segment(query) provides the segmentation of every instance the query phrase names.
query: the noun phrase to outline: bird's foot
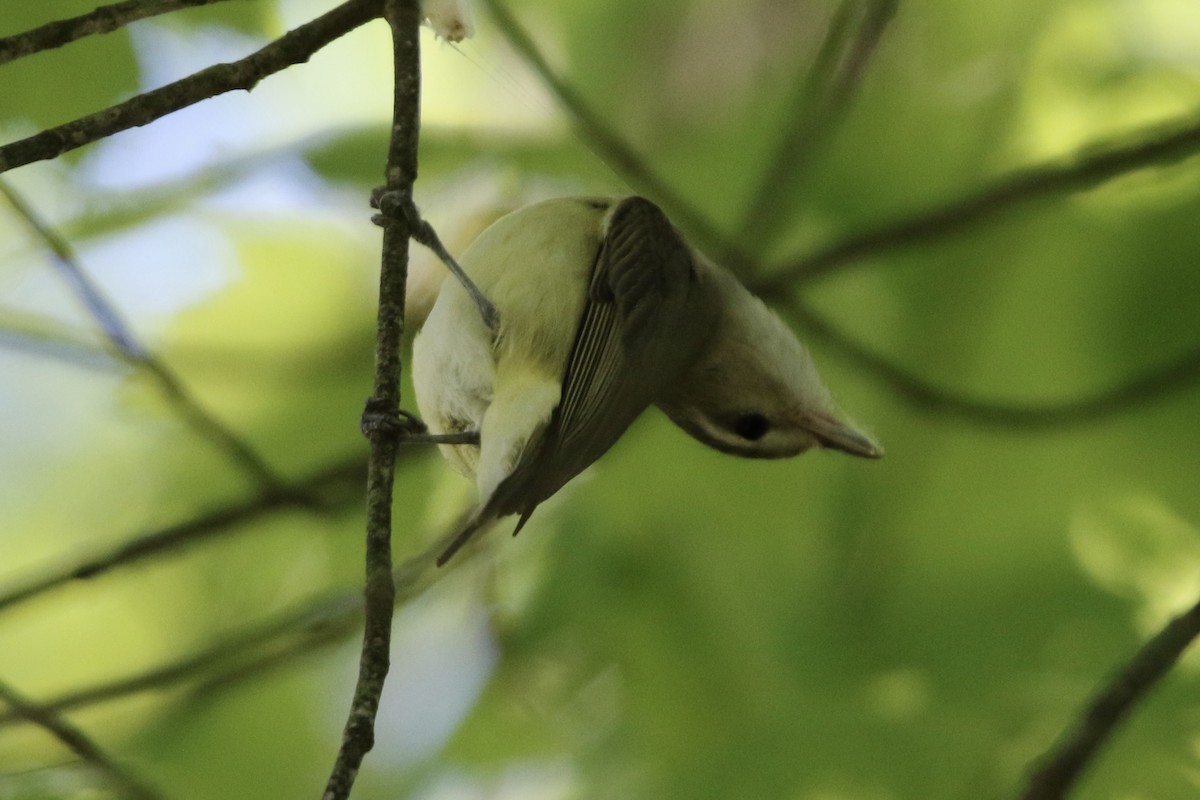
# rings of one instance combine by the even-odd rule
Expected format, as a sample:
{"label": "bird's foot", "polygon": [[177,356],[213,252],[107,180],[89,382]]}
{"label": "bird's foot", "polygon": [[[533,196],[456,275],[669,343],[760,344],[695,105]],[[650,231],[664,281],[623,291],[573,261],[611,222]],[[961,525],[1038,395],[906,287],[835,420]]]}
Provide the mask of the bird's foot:
{"label": "bird's foot", "polygon": [[406,223],[412,238],[434,252],[464,288],[476,306],[482,319],[494,336],[499,333],[500,317],[494,305],[475,284],[446,249],[432,226],[422,218],[409,191],[390,190],[386,187],[376,187],[371,194],[371,207],[378,209],[380,213],[373,216],[372,221],[376,224],[382,226],[396,220],[402,220]]}

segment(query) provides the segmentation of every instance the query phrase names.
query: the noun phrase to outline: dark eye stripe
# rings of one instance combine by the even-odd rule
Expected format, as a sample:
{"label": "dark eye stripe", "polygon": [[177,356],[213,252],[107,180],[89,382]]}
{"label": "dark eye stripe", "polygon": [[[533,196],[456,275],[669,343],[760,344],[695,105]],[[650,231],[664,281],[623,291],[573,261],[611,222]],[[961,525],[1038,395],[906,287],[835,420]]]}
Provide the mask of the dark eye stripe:
{"label": "dark eye stripe", "polygon": [[749,441],[756,441],[762,438],[770,429],[770,423],[764,415],[753,412],[740,415],[734,422],[732,429],[736,435]]}

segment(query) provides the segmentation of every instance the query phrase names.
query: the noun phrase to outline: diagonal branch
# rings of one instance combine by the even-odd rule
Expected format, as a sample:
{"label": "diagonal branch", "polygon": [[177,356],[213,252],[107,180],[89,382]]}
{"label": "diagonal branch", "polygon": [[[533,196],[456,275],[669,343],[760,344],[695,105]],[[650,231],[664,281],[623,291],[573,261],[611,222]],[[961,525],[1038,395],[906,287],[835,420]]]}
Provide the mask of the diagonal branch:
{"label": "diagonal branch", "polygon": [[750,261],[715,229],[706,215],[677,193],[663,178],[656,174],[640,155],[590,107],[582,96],[554,71],[529,34],[520,25],[500,0],[483,0],[495,23],[507,41],[525,60],[567,111],[581,136],[597,151],[600,158],[620,175],[660,201],[663,206],[671,210],[671,217],[714,251],[726,252],[732,261],[740,264]]}
{"label": "diagonal branch", "polygon": [[[39,707],[51,713],[64,713],[183,683],[196,682],[209,687],[226,686],[319,648],[342,640],[356,628],[363,612],[363,593],[357,590],[326,592],[222,638],[202,650],[151,668],[63,693],[43,701]],[[457,533],[457,529],[451,528],[418,554],[404,561],[392,573],[397,605],[419,595],[432,584],[470,559],[470,552],[444,569],[434,569],[435,560]],[[20,722],[23,717],[11,709],[0,713],[0,727]]]}
{"label": "diagonal branch", "polygon": [[306,62],[312,55],[331,42],[380,15],[381,0],[348,0],[330,11],[296,28],[241,60],[211,66],[182,79],[103,110],[0,147],[0,173],[36,161],[50,159],[123,130],[144,125],[166,115],[211,97],[237,89],[249,91],[264,78],[295,64]]}
{"label": "diagonal branch", "polygon": [[1060,800],[1066,798],[1078,779],[1136,704],[1146,696],[1169,672],[1184,652],[1200,634],[1200,601],[1189,610],[1171,621],[1141,648],[1121,670],[1084,708],[1073,729],[1043,757],[1030,776],[1021,800]]}
{"label": "diagonal branch", "polygon": [[82,267],[70,244],[29,206],[20,195],[5,182],[0,179],[0,190],[33,232],[52,251],[57,271],[79,298],[108,341],[126,362],[150,375],[187,426],[218,449],[254,481],[260,490],[268,494],[280,491],[283,483],[258,452],[246,441],[205,408],[185,387],[176,373],[139,341],[131,326]]}
{"label": "diagonal branch", "polygon": [[124,372],[127,368],[122,359],[109,348],[87,337],[70,332],[57,330],[58,323],[43,320],[38,317],[7,309],[0,309],[0,349],[26,353],[40,359],[52,359],[81,368],[106,372]]}
{"label": "diagonal branch", "polygon": [[[390,643],[395,591],[392,575],[391,533],[394,472],[398,438],[384,426],[363,426],[370,443],[367,486],[366,533],[365,619],[358,677],[342,741],[323,794],[324,800],[346,800],[350,794],[363,759],[374,743],[374,723],[390,663]],[[393,121],[385,174],[385,192],[411,200],[418,167],[417,158],[420,124],[420,27],[422,12],[418,0],[385,0],[384,15],[391,30],[393,46]],[[367,403],[364,424],[371,413],[389,415],[399,413],[401,353],[411,223],[404,213],[382,214],[377,223],[383,226],[376,348],[376,369],[373,394]],[[380,197],[381,213],[387,205],[398,211],[404,204],[385,204]]]}
{"label": "diagonal branch", "polygon": [[161,796],[128,770],[114,761],[82,731],[53,712],[29,700],[5,683],[0,681],[0,699],[9,706],[11,713],[36,725],[51,734],[81,759],[101,774],[120,792],[120,796],[132,800],[158,800]]}
{"label": "diagonal branch", "polygon": [[1043,404],[1007,404],[968,396],[933,384],[893,363],[882,355],[848,337],[829,321],[807,306],[796,301],[786,310],[806,331],[824,341],[862,369],[886,382],[898,395],[919,409],[945,417],[954,416],[975,424],[1026,430],[1056,429],[1075,424],[1085,424],[1117,414],[1200,383],[1200,347],[1194,348],[1171,362],[1131,377],[1111,388],[1068,400]]}
{"label": "diagonal branch", "polygon": [[59,47],[87,36],[111,32],[137,20],[182,9],[213,4],[225,0],[127,0],[99,7],[89,13],[66,19],[54,21],[22,33],[0,38],[0,65],[34,53]]}
{"label": "diagonal branch", "polygon": [[109,550],[89,555],[55,567],[41,575],[0,591],[0,611],[4,611],[76,580],[93,578],[118,567],[125,566],[224,534],[230,534],[235,527],[287,508],[313,509],[315,497],[320,508],[334,508],[345,505],[360,495],[353,487],[364,471],[361,458],[354,458],[325,468],[305,479],[271,494],[260,495],[122,542]]}
{"label": "diagonal branch", "polygon": [[1147,167],[1167,165],[1195,155],[1200,149],[1200,115],[1184,122],[1144,130],[1118,141],[1090,145],[1063,159],[1021,169],[975,193],[892,224],[850,236],[810,255],[798,259],[752,287],[760,296],[778,298],[798,284],[822,277],[861,259],[939,238],[983,221],[1023,203],[1060,193],[1087,190],[1112,179]]}
{"label": "diagonal branch", "polygon": [[870,0],[856,25],[851,19],[860,4],[851,0],[845,0],[835,13],[807,78],[802,82],[790,112],[791,124],[780,140],[754,195],[746,205],[746,210],[735,239],[755,242],[758,253],[767,250],[774,234],[778,232],[778,209],[786,196],[794,193],[797,182],[803,179],[802,174],[849,106],[851,98],[861,80],[867,65],[896,10],[899,0]]}

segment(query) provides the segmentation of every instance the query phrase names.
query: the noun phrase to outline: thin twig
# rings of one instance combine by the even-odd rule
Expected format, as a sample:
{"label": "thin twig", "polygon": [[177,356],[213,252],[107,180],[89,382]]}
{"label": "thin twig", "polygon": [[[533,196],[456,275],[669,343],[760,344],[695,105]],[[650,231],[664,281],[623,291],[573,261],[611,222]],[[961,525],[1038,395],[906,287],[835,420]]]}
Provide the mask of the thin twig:
{"label": "thin twig", "polygon": [[5,683],[0,681],[0,699],[9,706],[11,712],[47,731],[100,774],[120,792],[122,797],[132,800],[158,800],[162,796],[128,770],[114,761],[82,731],[46,708],[29,700]]}
{"label": "thin twig", "polygon": [[[361,592],[353,592],[354,606],[349,607],[334,598],[340,604],[336,609],[332,602],[322,605],[323,612],[321,624],[307,624],[301,633],[272,651],[244,661],[231,669],[205,678],[194,692],[200,695],[230,687],[273,668],[290,663],[299,655],[309,653],[320,647],[340,642],[355,630],[362,614],[363,596]],[[394,609],[420,595],[448,572],[443,568],[435,569],[436,559],[458,530],[452,527],[420,553],[407,559],[391,573],[394,587]],[[454,568],[460,567],[469,557],[455,561]]]}
{"label": "thin twig", "polygon": [[37,52],[58,47],[91,35],[111,32],[137,20],[186,8],[213,4],[225,0],[127,0],[121,2],[99,7],[89,13],[66,19],[54,21],[22,33],[0,38],[0,65]]}
{"label": "thin twig", "polygon": [[295,64],[303,63],[324,46],[377,17],[381,9],[381,0],[348,0],[330,11],[298,27],[243,59],[208,67],[187,77],[100,111],[0,147],[0,172],[41,160],[50,159],[123,130],[147,124],[161,117],[211,97],[238,89],[249,91],[264,78]]}
{"label": "thin twig", "polygon": [[76,580],[94,578],[108,571],[228,533],[239,526],[286,508],[314,508],[313,498],[319,498],[319,507],[331,509],[346,505],[360,495],[359,489],[364,463],[360,457],[326,467],[311,476],[271,494],[257,496],[127,540],[106,551],[90,555],[50,569],[46,573],[0,592],[0,612]]}
{"label": "thin twig", "polygon": [[566,110],[579,133],[596,151],[604,162],[641,191],[651,195],[670,211],[673,219],[695,236],[699,243],[715,252],[728,252],[735,268],[747,260],[732,246],[724,247],[727,238],[714,228],[706,215],[686,200],[652,169],[638,153],[591,108],[580,94],[554,71],[529,34],[520,25],[500,0],[483,0],[497,27],[508,42],[525,60]]}
{"label": "thin twig", "polygon": [[1067,796],[1078,779],[1136,704],[1148,694],[1169,672],[1183,653],[1200,634],[1200,602],[1171,621],[1141,648],[1121,670],[1084,708],[1072,730],[1046,753],[1031,774],[1021,800],[1061,800]]}
{"label": "thin twig", "polygon": [[[349,796],[362,761],[374,743],[374,723],[390,662],[390,640],[395,591],[392,575],[391,529],[396,436],[380,425],[367,430],[371,447],[368,461],[364,630],[358,677],[342,741],[323,795],[324,800],[346,800]],[[383,12],[392,33],[394,74],[393,121],[385,174],[385,190],[411,198],[416,175],[420,119],[420,47],[419,30],[422,14],[418,0],[386,0]],[[408,219],[404,214],[393,214],[380,221],[383,227],[374,388],[367,411],[399,413],[401,353],[410,230]]]}
{"label": "thin twig", "polygon": [[782,229],[778,222],[778,210],[786,195],[794,194],[796,185],[803,181],[803,173],[850,105],[850,99],[861,80],[867,65],[896,9],[899,0],[870,0],[855,26],[853,17],[860,4],[851,0],[845,0],[836,11],[806,80],[802,82],[788,114],[791,123],[780,139],[774,155],[766,163],[767,168],[752,199],[747,204],[736,240],[754,242],[757,252],[764,252]]}
{"label": "thin twig", "polygon": [[751,287],[759,296],[779,298],[801,283],[813,280],[859,260],[941,237],[986,220],[1019,204],[1055,194],[1085,190],[1139,169],[1170,164],[1193,155],[1200,149],[1200,118],[1194,117],[1186,122],[1147,129],[1115,141],[1090,145],[1063,159],[1018,170],[975,193],[892,224],[850,236],[810,255],[796,260]]}
{"label": "thin twig", "polygon": [[[220,639],[202,650],[168,662],[124,676],[66,692],[43,701],[42,707],[56,713],[73,711],[194,680],[202,680],[206,674],[219,671],[254,650],[268,647],[278,640],[294,635],[307,645],[323,639],[326,631],[343,631],[348,634],[361,611],[362,603],[361,592],[356,590],[330,593],[291,609],[286,610]],[[19,716],[10,712],[0,715],[0,727],[21,721]],[[270,648],[269,655],[277,652]]]}
{"label": "thin twig", "polygon": [[55,255],[54,264],[59,274],[80,300],[105,337],[131,364],[151,368],[152,357],[148,349],[140,343],[129,324],[82,267],[71,245],[39,215],[7,181],[0,179],[0,191],[33,235]]}
{"label": "thin twig", "polygon": [[1090,423],[1128,410],[1200,383],[1200,346],[1187,352],[1173,361],[1129,378],[1111,388],[1077,398],[1045,404],[1008,404],[971,397],[930,383],[847,336],[826,319],[802,303],[795,301],[785,311],[810,334],[819,338],[865,371],[883,380],[901,397],[923,411],[936,414],[943,418],[952,416],[974,424],[1029,430],[1059,429],[1074,425]]}
{"label": "thin twig", "polygon": [[[363,593],[359,590],[338,590],[312,598],[225,637],[193,654],[121,677],[73,690],[45,700],[40,707],[54,713],[72,711],[191,681],[199,681],[198,692],[230,685],[272,667],[287,663],[296,656],[342,640],[357,628],[363,611]],[[421,552],[402,563],[393,572],[396,606],[415,597],[470,558],[467,552],[446,569],[433,569],[435,560],[457,532],[457,528],[451,528]],[[11,710],[0,714],[0,727],[20,722],[22,718]]]}
{"label": "thin twig", "polygon": [[109,348],[80,336],[61,331],[52,330],[47,325],[32,325],[22,324],[12,318],[23,315],[0,311],[0,348],[16,352],[27,353],[40,359],[53,359],[78,367],[102,372],[121,373],[128,371],[129,367],[120,355]]}
{"label": "thin twig", "polygon": [[0,179],[0,190],[30,229],[54,254],[53,262],[59,274],[80,300],[105,337],[123,359],[152,378],[187,426],[215,447],[255,482],[261,492],[272,493],[282,490],[282,481],[257,451],[245,440],[222,422],[189,392],[175,372],[143,345],[121,313],[84,269],[69,242],[37,214],[24,198],[4,181]]}

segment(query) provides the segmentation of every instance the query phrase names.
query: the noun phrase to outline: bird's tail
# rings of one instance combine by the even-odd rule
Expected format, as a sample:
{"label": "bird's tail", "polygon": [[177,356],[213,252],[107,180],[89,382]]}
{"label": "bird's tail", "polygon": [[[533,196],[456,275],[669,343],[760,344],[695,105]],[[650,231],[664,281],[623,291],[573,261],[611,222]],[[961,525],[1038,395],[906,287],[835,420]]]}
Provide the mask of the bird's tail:
{"label": "bird's tail", "polygon": [[[501,517],[490,503],[473,512],[435,562],[438,567],[442,566],[476,535],[489,529]],[[516,536],[528,520],[536,506],[530,506],[522,512],[518,523],[512,535]]]}
{"label": "bird's tail", "polygon": [[436,566],[441,567],[477,534],[487,530],[498,518],[485,507],[479,509],[469,517],[458,532],[446,547],[436,561]]}

